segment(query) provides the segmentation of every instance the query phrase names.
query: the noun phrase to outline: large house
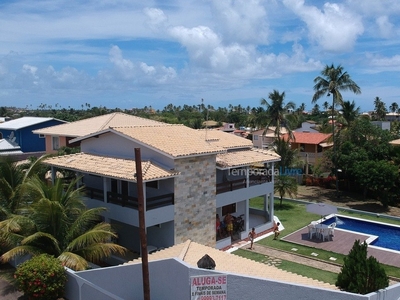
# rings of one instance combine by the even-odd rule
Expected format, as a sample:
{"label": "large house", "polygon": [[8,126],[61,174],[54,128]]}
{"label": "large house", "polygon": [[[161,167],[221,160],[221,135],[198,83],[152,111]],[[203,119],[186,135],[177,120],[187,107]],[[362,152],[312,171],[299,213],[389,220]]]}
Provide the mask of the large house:
{"label": "large house", "polygon": [[80,142],[70,143],[72,139],[100,131],[112,126],[129,126],[164,124],[160,122],[123,113],[117,112],[109,114],[102,115],[69,123],[62,124],[33,130],[33,134],[38,135],[44,138],[46,153],[57,153],[57,150],[63,147],[79,147]]}
{"label": "large house", "polygon": [[7,151],[18,151],[9,154],[24,152],[22,153],[43,152],[46,150],[45,144],[45,140],[43,136],[32,133],[35,130],[64,123],[64,121],[53,118],[33,117],[22,117],[20,118],[0,123],[0,140],[3,139],[8,140],[2,144],[6,145]]}
{"label": "large house", "polygon": [[[71,144],[80,143],[81,153],[77,154],[48,158],[45,162],[52,167],[52,174],[56,174],[56,169],[70,170],[82,177],[80,184],[85,186],[86,194],[85,200],[88,207],[102,206],[108,209],[103,217],[114,226],[119,234],[118,243],[136,252],[140,251],[138,208],[138,189],[136,177],[136,164],[135,149],[139,147],[141,154],[141,166],[143,173],[143,186],[145,203],[147,240],[152,249],[168,247],[190,239],[198,243],[221,249],[231,244],[231,237],[216,239],[216,214],[222,217],[229,213],[236,217],[242,217],[244,221],[243,227],[237,233],[237,238],[245,239],[250,228],[255,227],[260,232],[271,228],[273,224],[274,206],[274,163],[280,160],[279,156],[271,152],[253,148],[250,140],[216,130],[195,130],[182,125],[156,124],[118,127],[111,126],[96,132],[70,140]],[[249,208],[249,200],[254,197],[262,197],[264,201],[264,210],[257,210]],[[255,164],[264,166],[262,171],[252,169]]]}

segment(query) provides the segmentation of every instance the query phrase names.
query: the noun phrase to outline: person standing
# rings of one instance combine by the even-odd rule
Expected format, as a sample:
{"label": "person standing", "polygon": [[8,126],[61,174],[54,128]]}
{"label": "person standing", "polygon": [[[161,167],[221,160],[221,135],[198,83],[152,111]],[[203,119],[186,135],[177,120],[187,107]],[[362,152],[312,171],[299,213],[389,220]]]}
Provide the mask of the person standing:
{"label": "person standing", "polygon": [[255,228],[253,227],[251,231],[249,232],[248,236],[250,240],[250,250],[253,250],[253,245],[256,234],[255,232]]}
{"label": "person standing", "polygon": [[224,221],[228,235],[231,237],[232,237],[233,231],[233,218],[231,214],[229,213],[227,213],[224,218]]}
{"label": "person standing", "polygon": [[278,237],[280,233],[279,228],[280,222],[275,223],[274,221],[273,233],[274,231],[274,239],[275,241]]}

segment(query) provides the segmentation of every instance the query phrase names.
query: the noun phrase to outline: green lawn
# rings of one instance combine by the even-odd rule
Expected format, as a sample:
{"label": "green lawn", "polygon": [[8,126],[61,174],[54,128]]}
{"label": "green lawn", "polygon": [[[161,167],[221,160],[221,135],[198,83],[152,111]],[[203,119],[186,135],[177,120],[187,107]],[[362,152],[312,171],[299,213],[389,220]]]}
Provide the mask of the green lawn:
{"label": "green lawn", "polygon": [[[337,278],[337,274],[331,272],[318,269],[300,264],[293,262],[282,260],[281,264],[277,265],[277,268],[293,273],[324,282],[334,285]],[[269,259],[265,255],[251,251],[243,250],[244,249],[239,249],[235,251],[234,250],[233,254],[253,260],[258,262],[267,263]]]}
{"label": "green lawn", "polygon": [[[280,220],[286,229],[280,234],[283,236],[290,234],[309,224],[310,222],[319,218],[318,215],[306,212],[305,204],[291,202],[283,200],[282,206],[281,207],[279,199],[275,199],[275,214]],[[294,251],[290,250],[294,247],[298,249],[296,253],[312,258],[316,258],[311,255],[312,252],[318,252],[318,259],[331,262],[328,258],[335,257],[338,259],[334,262],[342,265],[345,255],[322,250],[316,248],[299,245],[280,240],[279,242],[274,241],[272,236],[271,236],[257,242],[257,243],[278,249],[290,252]],[[377,216],[371,216],[352,212],[340,211],[339,214],[347,215],[359,218],[377,221]],[[387,275],[400,278],[400,268],[386,265],[383,265],[386,271]],[[250,200],[250,207],[262,209],[263,205],[263,197],[258,197]],[[379,218],[379,221],[394,224],[400,225],[400,222],[395,220]],[[294,271],[297,267],[293,265]],[[321,274],[321,278],[326,275]],[[287,265],[290,266],[289,262]]]}

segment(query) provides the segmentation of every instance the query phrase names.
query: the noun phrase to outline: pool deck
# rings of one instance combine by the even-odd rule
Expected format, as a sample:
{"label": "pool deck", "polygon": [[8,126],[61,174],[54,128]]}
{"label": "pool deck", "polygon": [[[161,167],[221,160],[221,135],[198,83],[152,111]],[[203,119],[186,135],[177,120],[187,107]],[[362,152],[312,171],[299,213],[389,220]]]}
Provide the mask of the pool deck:
{"label": "pool deck", "polygon": [[[324,241],[314,238],[310,239],[308,233],[308,228],[305,227],[289,235],[281,237],[282,240],[306,246],[342,254],[347,255],[353,246],[355,240],[359,240],[363,242],[371,236],[364,234],[359,234],[341,230],[337,228],[335,230],[335,235],[332,240]],[[400,267],[400,252],[388,250],[382,250],[372,246],[368,246],[368,255],[376,258],[380,263],[397,267]]]}

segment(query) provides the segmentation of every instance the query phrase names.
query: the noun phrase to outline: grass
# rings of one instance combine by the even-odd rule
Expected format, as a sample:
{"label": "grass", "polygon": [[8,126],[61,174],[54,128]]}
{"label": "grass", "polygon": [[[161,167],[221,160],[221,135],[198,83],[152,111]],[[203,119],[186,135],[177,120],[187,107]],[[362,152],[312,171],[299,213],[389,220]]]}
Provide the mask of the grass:
{"label": "grass", "polygon": [[[284,199],[281,206],[279,199],[275,199],[275,214],[284,225],[285,229],[282,234],[287,235],[292,233],[302,228],[310,223],[310,222],[319,218],[319,216],[306,211],[305,204],[285,201]],[[318,252],[318,259],[332,263],[328,258],[333,257],[337,258],[336,263],[342,265],[346,256],[346,255],[300,245],[284,241],[274,242],[272,236],[271,236],[256,242],[262,245],[289,252],[294,252],[290,249],[294,247],[298,249],[296,253],[315,259],[316,258],[310,254],[313,252]],[[385,270],[387,275],[398,278],[400,278],[400,268],[382,264],[382,265]],[[369,220],[378,220],[376,216],[365,215],[360,213],[341,211],[340,214],[346,215]],[[263,197],[258,197],[250,200],[250,207],[263,209]],[[393,224],[400,225],[400,222],[395,220],[379,218],[379,221]],[[321,278],[324,276],[321,270]]]}
{"label": "grass", "polygon": [[[284,260],[281,260],[280,264],[275,267],[293,273],[324,282],[330,284],[335,285],[336,280],[337,278],[337,274],[332,272],[322,270],[297,263]],[[233,254],[253,260],[259,262],[263,263],[267,263],[269,258],[264,255],[255,252],[239,249],[235,251],[234,250]]]}

